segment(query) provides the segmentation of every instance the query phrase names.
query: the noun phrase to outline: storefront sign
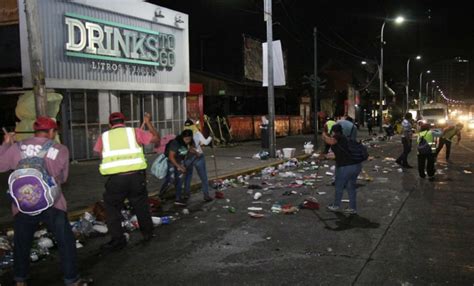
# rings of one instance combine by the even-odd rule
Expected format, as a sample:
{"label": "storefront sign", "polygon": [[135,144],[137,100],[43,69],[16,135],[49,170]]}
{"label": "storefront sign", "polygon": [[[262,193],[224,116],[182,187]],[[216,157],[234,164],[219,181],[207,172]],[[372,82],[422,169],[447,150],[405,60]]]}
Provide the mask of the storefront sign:
{"label": "storefront sign", "polygon": [[170,69],[175,65],[176,60],[174,51],[176,44],[174,35],[162,33],[155,31],[112,22],[81,15],[70,13],[66,13],[65,20],[67,27],[67,32],[66,55],[76,57],[143,65],[158,66],[165,68]]}
{"label": "storefront sign", "polygon": [[[134,1],[132,6],[128,1],[104,0],[99,1],[81,0],[68,1],[60,0],[31,0],[41,2],[38,6],[38,23],[42,38],[42,48],[46,87],[54,89],[84,89],[141,91],[184,92],[189,91],[189,53],[188,16],[180,12],[160,7],[144,1]],[[24,9],[24,1],[18,1],[19,6],[23,85],[26,89],[33,85],[29,62],[28,39]]]}

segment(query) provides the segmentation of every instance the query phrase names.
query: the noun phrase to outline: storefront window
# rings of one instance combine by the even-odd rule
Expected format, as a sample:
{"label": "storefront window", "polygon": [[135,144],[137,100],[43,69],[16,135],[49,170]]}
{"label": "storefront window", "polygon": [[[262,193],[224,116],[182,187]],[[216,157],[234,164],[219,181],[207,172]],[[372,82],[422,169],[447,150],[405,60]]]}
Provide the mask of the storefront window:
{"label": "storefront window", "polygon": [[[146,93],[122,92],[118,93],[90,91],[70,91],[65,93],[68,99],[68,107],[67,118],[70,125],[69,131],[71,158],[75,160],[97,158],[99,154],[93,153],[93,148],[100,135],[109,128],[108,124],[104,124],[110,111],[115,111],[117,107],[127,118],[126,122],[127,126],[140,127],[144,113],[147,112],[152,115],[152,122],[161,136],[169,134],[177,134],[181,132],[185,120],[183,117],[184,112],[183,108],[185,98],[183,94],[171,93]],[[144,148],[147,153],[153,152],[153,146],[149,145]],[[103,115],[104,119],[102,123],[100,120],[100,111],[107,110]],[[117,97],[113,94],[118,94],[118,103],[114,109],[113,105]]]}

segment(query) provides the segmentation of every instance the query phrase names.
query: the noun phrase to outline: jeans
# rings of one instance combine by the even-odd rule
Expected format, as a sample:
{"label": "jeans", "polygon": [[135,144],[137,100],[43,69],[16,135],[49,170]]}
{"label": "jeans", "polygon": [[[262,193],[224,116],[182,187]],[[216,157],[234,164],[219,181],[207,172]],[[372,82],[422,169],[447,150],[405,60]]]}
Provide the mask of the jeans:
{"label": "jeans", "polygon": [[159,195],[162,195],[167,189],[171,183],[172,179],[174,179],[174,167],[170,161],[168,159],[168,167],[166,175],[160,189]]}
{"label": "jeans", "polygon": [[37,215],[33,216],[21,213],[16,214],[14,218],[14,280],[17,282],[23,282],[27,280],[29,272],[30,260],[30,254],[34,233],[37,229],[40,222],[46,225],[49,231],[53,233],[58,245],[62,271],[64,275],[64,281],[66,285],[75,283],[79,278],[77,266],[76,241],[71,228],[66,212],[52,207]]}
{"label": "jeans", "polygon": [[397,161],[400,165],[405,166],[409,165],[408,162],[408,155],[411,151],[412,146],[412,142],[411,138],[403,137],[402,136],[403,151],[402,153],[397,160]]}
{"label": "jeans", "polygon": [[451,141],[450,141],[446,139],[441,137],[439,140],[439,142],[438,146],[436,150],[436,154],[437,156],[442,149],[445,144],[446,146],[446,160],[449,160],[451,148]]}
{"label": "jeans", "polygon": [[356,183],[358,175],[361,171],[362,167],[361,163],[358,164],[336,167],[335,186],[335,197],[334,206],[340,207],[344,189],[345,188],[347,189],[349,197],[349,207],[357,211],[356,196],[357,196],[356,191]]}
{"label": "jeans", "polygon": [[195,160],[190,163],[191,165],[187,170],[185,185],[185,190],[190,190],[190,187],[192,178],[193,170],[193,166],[195,167],[199,177],[201,181],[201,185],[202,191],[205,197],[209,197],[209,188],[205,157],[202,153],[199,157],[195,158]]}
{"label": "jeans", "polygon": [[[193,165],[192,158],[188,159],[187,159],[183,162],[186,169],[186,173],[182,173],[176,168],[174,168],[174,180],[176,195],[176,200],[178,201],[182,199],[181,195],[183,186],[183,182],[187,182],[188,180],[190,181],[192,177],[192,163]],[[185,184],[184,194],[189,196],[190,190],[190,186],[189,186]]]}
{"label": "jeans", "polygon": [[124,232],[122,225],[122,214],[121,212],[124,206],[124,200],[128,199],[137,217],[140,228],[143,235],[150,235],[153,231],[153,225],[149,209],[148,198],[148,192],[146,186],[146,173],[142,171],[129,174],[121,175],[111,175],[108,179],[105,186],[106,190],[103,196],[107,219],[106,223],[110,233],[112,240],[124,240],[125,238],[123,234]]}
{"label": "jeans", "polygon": [[418,166],[419,176],[423,178],[425,178],[426,177],[425,168],[427,172],[429,177],[433,177],[435,174],[435,154],[429,154],[425,155],[421,154],[418,154]]}

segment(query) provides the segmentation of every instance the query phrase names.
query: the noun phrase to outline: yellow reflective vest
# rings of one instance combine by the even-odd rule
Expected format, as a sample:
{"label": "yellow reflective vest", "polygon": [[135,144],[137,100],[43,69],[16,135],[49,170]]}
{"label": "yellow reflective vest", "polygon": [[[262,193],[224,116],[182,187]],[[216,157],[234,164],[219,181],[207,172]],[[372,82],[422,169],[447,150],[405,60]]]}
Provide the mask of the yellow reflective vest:
{"label": "yellow reflective vest", "polygon": [[436,143],[434,139],[433,133],[429,130],[425,130],[427,131],[422,131],[418,133],[417,143],[419,144],[422,137],[425,139],[430,146],[433,154],[434,153],[436,152]]}
{"label": "yellow reflective vest", "polygon": [[332,128],[336,123],[336,122],[332,120],[328,120],[326,123],[327,129],[328,134],[331,134]]}
{"label": "yellow reflective vest", "polygon": [[102,134],[102,141],[103,145],[102,152],[102,161],[99,168],[101,175],[109,175],[136,171],[146,169],[147,165],[142,148],[137,142],[134,128],[126,127],[121,127],[107,131]]}

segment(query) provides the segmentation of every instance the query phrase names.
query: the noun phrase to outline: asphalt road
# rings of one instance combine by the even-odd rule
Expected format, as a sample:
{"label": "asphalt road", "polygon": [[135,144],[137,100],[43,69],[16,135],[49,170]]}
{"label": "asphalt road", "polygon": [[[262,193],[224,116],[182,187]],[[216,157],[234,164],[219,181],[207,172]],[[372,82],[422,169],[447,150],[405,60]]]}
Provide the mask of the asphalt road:
{"label": "asphalt road", "polygon": [[[441,153],[437,166],[438,172],[436,182],[418,178],[416,168],[399,172],[393,162],[385,158],[395,158],[402,149],[398,136],[389,142],[381,142],[369,150],[374,159],[364,163],[364,169],[373,181],[361,180],[358,195],[359,215],[350,217],[326,211],[324,207],[333,200],[334,189],[326,172],[331,172],[324,164],[333,165],[332,161],[321,162],[318,170],[291,169],[285,170],[308,176],[316,172],[323,177],[312,186],[293,188],[287,186],[295,179],[276,176],[266,179],[257,174],[249,183],[272,188],[262,191],[262,197],[256,204],[246,185],[225,189],[225,199],[206,204],[201,202],[201,195],[195,194],[191,199],[189,215],[178,214],[179,219],[171,224],[156,228],[157,237],[146,245],[140,243],[139,232],[132,233],[129,245],[125,250],[101,256],[97,248],[109,238],[104,237],[91,239],[79,251],[81,273],[87,277],[93,277],[98,285],[336,285],[474,285],[474,279],[474,211],[472,206],[474,202],[473,175],[464,171],[474,171],[474,137],[466,132],[462,145],[453,147],[452,163],[446,164]],[[31,285],[61,285],[61,276],[56,255],[52,255],[46,260],[32,265]],[[302,210],[295,214],[274,214],[269,210],[276,201],[298,205],[307,196],[315,196],[322,204],[320,211]],[[255,219],[249,217],[247,207],[263,207],[265,218]],[[169,201],[164,208],[165,213],[174,215],[181,210],[170,206]],[[1,278],[1,285],[8,285],[12,273],[6,273]],[[415,155],[413,151],[409,161],[416,167]],[[282,194],[292,190],[298,193],[288,196]],[[235,207],[236,213],[229,213],[228,206]],[[273,185],[263,185],[264,181]]]}

